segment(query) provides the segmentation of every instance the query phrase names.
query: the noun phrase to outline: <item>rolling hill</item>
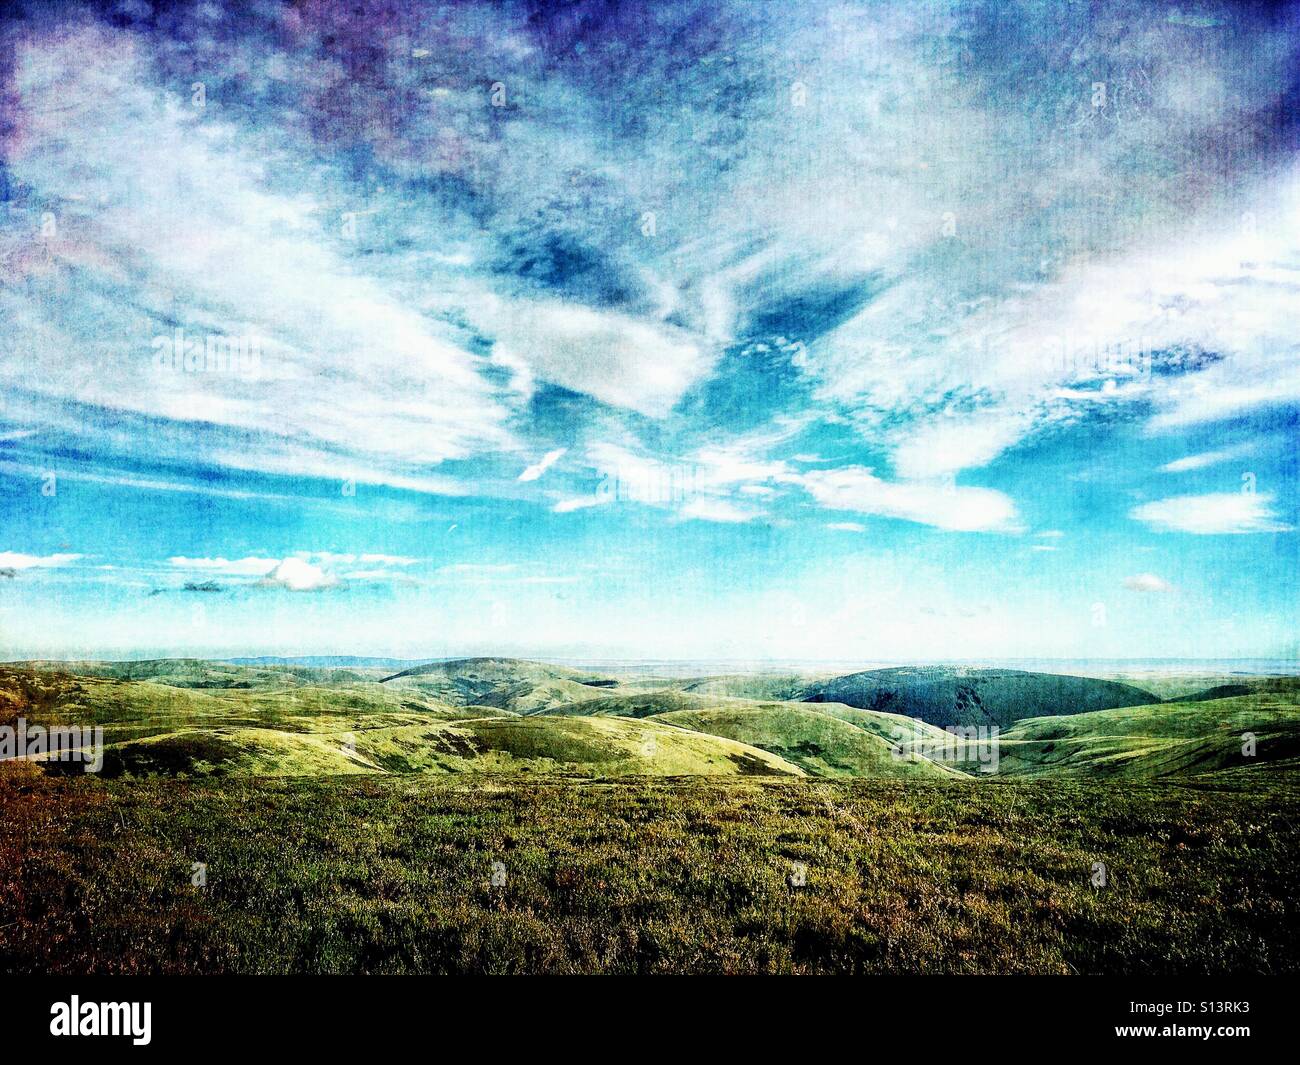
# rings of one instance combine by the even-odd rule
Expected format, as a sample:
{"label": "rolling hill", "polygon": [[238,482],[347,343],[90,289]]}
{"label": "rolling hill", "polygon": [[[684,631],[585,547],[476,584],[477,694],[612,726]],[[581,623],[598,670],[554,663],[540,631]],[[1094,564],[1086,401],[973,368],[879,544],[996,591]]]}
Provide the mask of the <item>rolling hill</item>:
{"label": "rolling hill", "polygon": [[490,706],[510,710],[517,713],[528,713],[598,695],[602,690],[617,687],[618,681],[601,675],[532,661],[503,658],[472,658],[433,663],[413,668],[382,678],[382,684],[416,689],[452,704]]}
{"label": "rolling hill", "polygon": [[[775,755],[740,742],[654,723],[622,719],[577,718],[529,719],[508,716],[373,727],[343,732],[288,732],[265,728],[187,729],[106,746],[102,777],[309,776],[364,773],[437,773],[557,774],[607,778],[634,775],[663,776],[802,776],[803,770]],[[57,773],[80,774],[80,763],[49,764],[48,768]]]}
{"label": "rolling hill", "polygon": [[810,686],[803,698],[809,702],[839,702],[850,706],[913,717],[934,725],[995,726],[1004,729],[1023,718],[1074,714],[1160,702],[1155,696],[1134,686],[1096,678],[1009,670],[945,667],[899,667],[854,673]]}
{"label": "rolling hill", "polygon": [[788,703],[763,707],[673,711],[652,719],[702,733],[725,737],[768,751],[816,776],[888,779],[942,779],[958,776],[957,772],[915,755],[895,759],[891,742],[848,722]]}
{"label": "rolling hill", "polygon": [[[744,677],[693,678],[652,687],[560,666],[510,659],[467,659],[419,666],[390,676],[346,668],[211,663],[198,660],[0,665],[0,726],[23,716],[31,725],[99,725],[105,730],[105,776],[321,776],[363,773],[515,773],[605,776],[757,773],[942,780],[982,775],[980,765],[939,725],[1003,723],[997,770],[1001,776],[1185,777],[1288,770],[1300,764],[1300,683],[1294,678],[1252,678],[1244,684],[1210,684],[1194,702],[1181,693],[1165,703],[1129,685],[1094,678],[946,667],[875,670],[796,687],[792,677],[761,676],[749,690],[804,694],[810,701],[743,698]],[[1256,736],[1256,756],[1240,755],[1245,731]],[[901,741],[912,759],[899,763],[890,752]],[[833,693],[868,705],[829,700]]]}
{"label": "rolling hill", "polygon": [[582,692],[577,700],[535,710],[530,713],[554,716],[594,716],[647,718],[675,711],[708,709],[728,704],[757,705],[748,700],[739,700],[722,697],[710,697],[673,689],[611,694],[592,696],[590,691]]}
{"label": "rolling hill", "polygon": [[[1001,737],[999,774],[1010,776],[1075,776],[1147,778],[1196,775],[1226,771],[1293,771],[1300,767],[1300,708],[1293,693],[1279,692],[1210,700],[1129,707],[1064,717],[1024,719]],[[1247,734],[1254,737],[1254,755],[1244,754]]]}
{"label": "rolling hill", "polygon": [[679,682],[677,686],[683,691],[701,695],[777,701],[801,701],[815,685],[834,679],[832,674],[813,675],[805,674],[759,674],[732,674],[694,678]]}

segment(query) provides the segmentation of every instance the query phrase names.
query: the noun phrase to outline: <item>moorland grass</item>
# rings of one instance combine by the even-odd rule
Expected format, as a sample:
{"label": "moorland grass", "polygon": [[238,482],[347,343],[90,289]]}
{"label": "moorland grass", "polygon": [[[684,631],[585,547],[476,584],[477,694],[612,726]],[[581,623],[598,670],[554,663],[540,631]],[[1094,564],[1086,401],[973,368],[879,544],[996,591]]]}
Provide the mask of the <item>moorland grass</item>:
{"label": "moorland grass", "polygon": [[[1284,776],[1241,775],[1238,784],[1077,781],[910,782],[759,778],[597,781],[560,778],[377,776],[264,779],[109,781],[48,778],[31,765],[9,764],[0,778],[0,972],[795,972],[1274,973],[1300,970],[1300,841],[1295,824],[1297,792]],[[195,862],[206,863],[207,887],[191,886]],[[1106,865],[1106,886],[1093,886],[1098,861]]]}

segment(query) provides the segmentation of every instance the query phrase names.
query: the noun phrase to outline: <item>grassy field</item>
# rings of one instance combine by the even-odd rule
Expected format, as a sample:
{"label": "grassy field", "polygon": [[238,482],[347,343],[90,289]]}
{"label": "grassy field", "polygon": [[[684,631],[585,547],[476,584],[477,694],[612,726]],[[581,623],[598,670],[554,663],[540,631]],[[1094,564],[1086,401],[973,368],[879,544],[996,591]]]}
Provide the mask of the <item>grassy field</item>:
{"label": "grassy field", "polygon": [[[1101,782],[939,783],[761,778],[598,781],[413,776],[122,782],[50,778],[25,765],[8,765],[0,776],[0,970],[8,972],[801,972],[1276,973],[1300,970],[1300,849],[1294,823],[1299,795],[1278,783],[1232,787],[1132,784],[1120,789]],[[191,886],[195,861],[206,864],[207,886]],[[1092,886],[1096,861],[1107,865],[1107,886]]]}
{"label": "grassy field", "polygon": [[1294,679],[1256,679],[1219,699],[1221,676],[1192,676],[1134,705],[1088,711],[1116,689],[1036,679],[1036,674],[967,678],[922,671],[906,699],[967,714],[974,691],[985,714],[1040,707],[1052,692],[1087,696],[1055,705],[1051,717],[1019,716],[1001,738],[996,776],[932,754],[942,729],[880,708],[797,700],[795,677],[618,680],[534,663],[482,658],[406,672],[181,662],[0,667],[0,724],[103,727],[103,772],[87,776],[80,762],[0,762],[0,972],[875,972],[1215,973],[1300,971],[1300,687]]}

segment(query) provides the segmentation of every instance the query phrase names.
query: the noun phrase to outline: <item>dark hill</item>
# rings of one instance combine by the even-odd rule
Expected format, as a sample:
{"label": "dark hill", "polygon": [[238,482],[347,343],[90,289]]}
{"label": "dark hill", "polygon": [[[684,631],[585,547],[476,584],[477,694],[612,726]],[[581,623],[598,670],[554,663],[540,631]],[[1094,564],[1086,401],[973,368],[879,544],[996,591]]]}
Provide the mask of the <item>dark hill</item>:
{"label": "dark hill", "polygon": [[1155,695],[1131,685],[1094,678],[1001,669],[982,669],[958,667],[900,667],[859,672],[809,686],[804,702],[840,702],[850,706],[913,717],[934,725],[995,725],[1003,729],[1022,718],[1064,715],[1161,702]]}

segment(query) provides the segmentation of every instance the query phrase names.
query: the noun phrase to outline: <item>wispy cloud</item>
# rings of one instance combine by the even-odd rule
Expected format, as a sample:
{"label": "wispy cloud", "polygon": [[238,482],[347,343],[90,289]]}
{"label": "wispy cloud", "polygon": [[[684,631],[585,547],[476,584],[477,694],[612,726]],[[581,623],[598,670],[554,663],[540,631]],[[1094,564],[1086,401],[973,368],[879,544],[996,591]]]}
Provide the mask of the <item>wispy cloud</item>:
{"label": "wispy cloud", "polygon": [[1160,468],[1162,472],[1175,473],[1184,472],[1206,468],[1243,457],[1252,454],[1258,447],[1252,441],[1231,447],[1198,453],[1167,463]]}
{"label": "wispy cloud", "polygon": [[1017,531],[1016,509],[1010,498],[998,491],[986,488],[884,481],[866,467],[846,467],[838,469],[807,472],[800,477],[800,482],[819,504],[830,509],[852,511],[919,523],[950,531]]}
{"label": "wispy cloud", "polygon": [[[16,166],[19,179],[51,196],[78,187],[96,206],[79,230],[97,247],[80,251],[73,265],[88,281],[79,313],[95,318],[112,339],[112,357],[88,343],[66,345],[83,354],[51,365],[41,391],[62,398],[165,418],[180,425],[219,425],[253,434],[240,454],[247,467],[277,471],[282,447],[335,464],[372,479],[407,475],[416,467],[509,444],[503,403],[478,371],[482,361],[380,279],[365,275],[345,260],[337,234],[327,231],[309,192],[290,195],[272,189],[257,154],[268,145],[200,112],[175,108],[153,84],[135,41],[129,36],[85,28],[69,34],[30,39],[19,55],[17,79],[26,105],[25,152]],[[192,335],[257,335],[264,348],[258,377],[161,371],[154,367],[153,337],[172,337],[176,306],[142,303],[163,288],[178,295]],[[54,298],[9,305],[21,352],[39,339],[68,338],[81,322],[62,301]],[[126,299],[114,263],[127,248],[143,287]],[[100,58],[92,75],[79,60],[89,49]],[[78,205],[68,201],[64,226],[73,227]],[[93,176],[82,167],[87,156],[96,160]],[[0,360],[0,377],[13,360]],[[130,319],[117,307],[130,303]]]}
{"label": "wispy cloud", "polygon": [[1273,497],[1271,493],[1251,493],[1239,492],[1180,496],[1146,503],[1135,507],[1131,513],[1132,517],[1160,532],[1181,532],[1206,535],[1223,534],[1276,533],[1291,531],[1292,527],[1279,520],[1272,507]]}
{"label": "wispy cloud", "polygon": [[742,523],[751,521],[758,517],[758,512],[738,506],[725,500],[702,497],[696,497],[687,502],[678,509],[678,515],[683,518],[726,523]]}
{"label": "wispy cloud", "polygon": [[614,501],[613,496],[600,496],[592,495],[566,499],[555,503],[551,509],[555,513],[562,514],[608,504]]}
{"label": "wispy cloud", "polygon": [[536,463],[525,468],[518,477],[519,482],[530,482],[538,479],[565,454],[567,449],[559,448],[548,452]]}
{"label": "wispy cloud", "polygon": [[1146,593],[1168,593],[1174,591],[1174,587],[1166,581],[1152,573],[1143,573],[1126,578],[1123,583],[1126,589]]}
{"label": "wispy cloud", "polygon": [[68,565],[84,558],[82,554],[59,553],[42,556],[10,551],[0,552],[0,568],[10,570],[20,571],[30,569],[56,568]]}

